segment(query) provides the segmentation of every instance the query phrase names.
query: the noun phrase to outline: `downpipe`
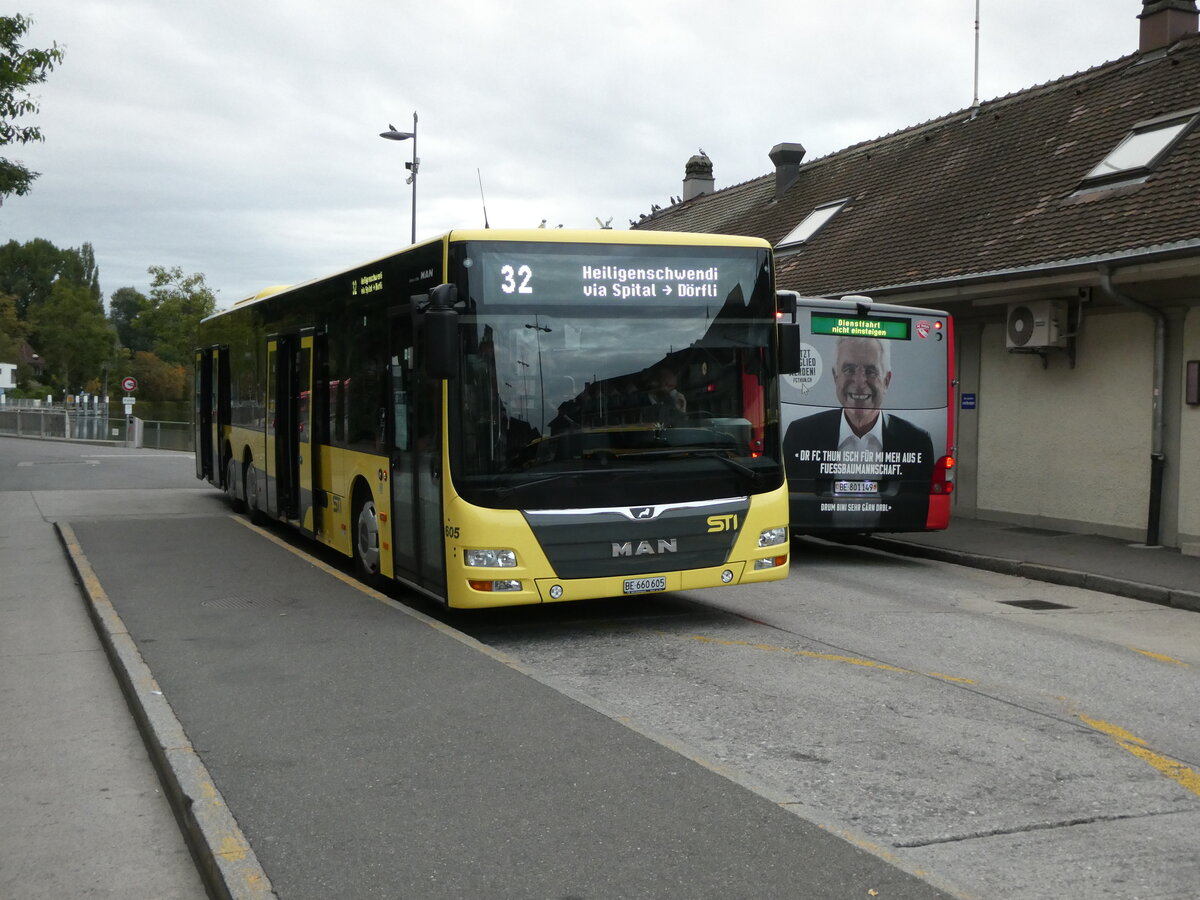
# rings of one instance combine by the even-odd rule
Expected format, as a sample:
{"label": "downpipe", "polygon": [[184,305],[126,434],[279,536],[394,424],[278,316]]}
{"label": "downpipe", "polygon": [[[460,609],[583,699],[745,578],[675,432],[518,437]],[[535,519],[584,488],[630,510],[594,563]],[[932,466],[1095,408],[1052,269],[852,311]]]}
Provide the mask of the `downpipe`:
{"label": "downpipe", "polygon": [[1108,298],[1120,304],[1147,314],[1154,320],[1155,328],[1152,397],[1152,428],[1149,506],[1147,516],[1146,546],[1157,546],[1160,542],[1160,525],[1165,464],[1164,443],[1164,419],[1163,404],[1165,380],[1165,362],[1167,321],[1164,312],[1118,291],[1112,283],[1112,270],[1106,266],[1099,266],[1098,271],[1100,288]]}

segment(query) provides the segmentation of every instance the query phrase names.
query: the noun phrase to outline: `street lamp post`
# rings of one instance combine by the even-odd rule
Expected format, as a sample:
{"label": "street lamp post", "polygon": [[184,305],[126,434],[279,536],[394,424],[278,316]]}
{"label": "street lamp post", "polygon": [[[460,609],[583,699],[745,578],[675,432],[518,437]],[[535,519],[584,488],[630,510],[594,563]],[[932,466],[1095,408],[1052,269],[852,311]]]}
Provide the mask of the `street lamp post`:
{"label": "street lamp post", "polygon": [[417,111],[413,112],[413,127],[411,132],[403,132],[396,130],[394,126],[389,124],[389,130],[381,133],[381,137],[389,140],[400,141],[412,138],[412,161],[404,165],[411,172],[405,182],[412,186],[411,243],[415,244],[416,228],[416,180],[420,161],[417,155],[417,124],[418,120]]}

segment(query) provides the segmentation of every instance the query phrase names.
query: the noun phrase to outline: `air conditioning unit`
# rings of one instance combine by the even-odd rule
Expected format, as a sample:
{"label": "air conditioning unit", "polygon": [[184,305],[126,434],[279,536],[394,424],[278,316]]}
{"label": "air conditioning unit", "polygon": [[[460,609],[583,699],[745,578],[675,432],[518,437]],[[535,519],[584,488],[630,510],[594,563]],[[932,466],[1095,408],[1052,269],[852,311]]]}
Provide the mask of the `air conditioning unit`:
{"label": "air conditioning unit", "polygon": [[1067,305],[1065,301],[1055,300],[1040,300],[1009,304],[1007,312],[1006,337],[1007,348],[1011,350],[1030,350],[1067,346]]}

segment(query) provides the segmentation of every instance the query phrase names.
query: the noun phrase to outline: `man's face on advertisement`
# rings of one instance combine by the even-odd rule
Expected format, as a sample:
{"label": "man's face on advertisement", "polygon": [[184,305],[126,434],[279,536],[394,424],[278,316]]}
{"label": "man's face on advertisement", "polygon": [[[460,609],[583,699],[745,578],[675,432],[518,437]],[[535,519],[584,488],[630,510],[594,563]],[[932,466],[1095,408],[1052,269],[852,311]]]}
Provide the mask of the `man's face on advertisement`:
{"label": "man's face on advertisement", "polygon": [[844,409],[847,420],[858,434],[863,434],[873,426],[881,408],[891,379],[891,372],[884,369],[882,348],[876,339],[853,339],[839,342],[834,373],[834,380],[837,397]]}

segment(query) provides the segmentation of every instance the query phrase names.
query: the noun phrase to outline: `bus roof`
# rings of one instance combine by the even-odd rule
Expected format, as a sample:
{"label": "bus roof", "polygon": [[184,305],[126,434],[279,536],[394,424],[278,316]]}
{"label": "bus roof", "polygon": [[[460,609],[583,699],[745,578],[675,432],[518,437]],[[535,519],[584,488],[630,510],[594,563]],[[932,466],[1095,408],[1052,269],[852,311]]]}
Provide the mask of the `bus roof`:
{"label": "bus roof", "polygon": [[[474,241],[500,241],[562,243],[599,243],[603,244],[721,246],[753,247],[770,250],[770,244],[761,238],[690,232],[654,232],[608,229],[455,229],[442,237],[451,242]],[[659,239],[644,240],[654,233]]]}
{"label": "bus roof", "polygon": [[[934,317],[950,317],[949,313],[944,310],[939,310],[891,304],[872,300],[867,308],[869,314],[886,314]],[[797,299],[798,306],[811,306],[818,305],[831,309],[843,310],[847,313],[857,313],[860,303],[855,294],[840,298],[833,298],[799,295]]]}
{"label": "bus roof", "polygon": [[468,241],[550,243],[617,244],[652,246],[699,246],[771,249],[770,243],[762,238],[690,232],[642,231],[607,229],[493,229],[456,229],[403,248],[385,256],[370,260],[293,285],[279,285],[266,288],[250,296],[237,301],[229,308],[215,312],[210,318],[221,316],[235,309],[241,309],[273,296],[289,292],[317,282],[347,274],[417,248],[438,242],[459,243]]}

